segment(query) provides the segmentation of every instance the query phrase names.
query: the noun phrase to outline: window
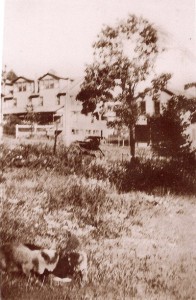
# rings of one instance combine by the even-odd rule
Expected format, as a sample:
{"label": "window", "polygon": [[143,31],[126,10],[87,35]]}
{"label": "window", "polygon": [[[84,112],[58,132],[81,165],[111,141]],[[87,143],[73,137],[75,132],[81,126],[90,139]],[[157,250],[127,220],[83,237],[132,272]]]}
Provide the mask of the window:
{"label": "window", "polygon": [[13,98],[13,105],[16,106],[17,106],[17,98]]}
{"label": "window", "polygon": [[57,96],[56,99],[56,105],[60,105],[60,96]]}
{"label": "window", "polygon": [[140,104],[140,110],[141,114],[145,114],[146,112],[146,102],[145,101],[141,101]]}
{"label": "window", "polygon": [[19,82],[21,83],[17,83],[18,92],[23,92],[27,90],[26,82]]}
{"label": "window", "polygon": [[77,111],[73,111],[72,114],[72,121],[74,122],[78,122],[78,112]]}
{"label": "window", "polygon": [[72,129],[72,134],[77,135],[79,134],[79,130],[77,129]]}
{"label": "window", "polygon": [[30,99],[29,104],[30,102],[33,106],[37,107],[38,106],[43,106],[43,97],[41,96],[39,97],[34,97]]}
{"label": "window", "polygon": [[75,132],[75,134],[79,134],[79,130],[76,129]]}
{"label": "window", "polygon": [[40,106],[43,106],[43,96],[40,96]]}
{"label": "window", "polygon": [[53,89],[54,87],[54,79],[46,79],[44,80],[43,81],[43,85],[45,89]]}
{"label": "window", "polygon": [[93,130],[93,135],[99,135],[99,130]]}
{"label": "window", "polygon": [[155,115],[159,115],[160,113],[160,102],[159,101],[155,101],[154,104]]}

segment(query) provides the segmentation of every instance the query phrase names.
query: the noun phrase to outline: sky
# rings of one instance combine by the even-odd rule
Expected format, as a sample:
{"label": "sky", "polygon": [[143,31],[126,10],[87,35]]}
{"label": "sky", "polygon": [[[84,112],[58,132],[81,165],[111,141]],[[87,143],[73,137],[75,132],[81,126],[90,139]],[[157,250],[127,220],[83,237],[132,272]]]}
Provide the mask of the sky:
{"label": "sky", "polygon": [[195,14],[196,16],[195,0],[4,0],[4,4],[2,16],[3,22],[1,44],[2,58],[1,62],[2,66],[7,65],[7,70],[13,69],[18,76],[23,76],[34,79],[52,70],[58,75],[64,77],[78,77],[84,75],[85,64],[92,62],[92,45],[104,24],[115,25],[118,20],[124,19],[131,13],[144,17],[154,24],[161,33],[162,41],[166,49],[165,53],[158,57],[156,67],[158,72],[171,72],[173,75],[172,84],[175,89],[181,88],[188,82],[196,81],[196,25]]}

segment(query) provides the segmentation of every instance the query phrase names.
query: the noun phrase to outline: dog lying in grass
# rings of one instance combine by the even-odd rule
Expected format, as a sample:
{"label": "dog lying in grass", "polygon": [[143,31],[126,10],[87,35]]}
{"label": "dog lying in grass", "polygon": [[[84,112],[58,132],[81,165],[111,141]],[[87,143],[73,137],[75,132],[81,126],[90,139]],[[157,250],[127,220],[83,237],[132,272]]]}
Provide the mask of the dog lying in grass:
{"label": "dog lying in grass", "polygon": [[43,249],[40,247],[32,244],[12,243],[14,244],[5,244],[0,247],[0,269],[7,272],[24,274],[30,278],[31,275],[36,275],[43,283],[46,277],[50,277],[50,279],[59,282],[71,282],[72,280],[79,279],[80,283],[87,281],[87,256],[85,252],[79,251],[74,251],[74,250],[67,252],[67,248],[63,249],[59,254],[56,250],[48,249]]}
{"label": "dog lying in grass", "polygon": [[45,274],[50,274],[50,278],[52,281],[59,282],[70,282],[74,280],[81,284],[85,283],[87,280],[88,267],[87,264],[87,257],[86,253],[82,251],[77,251],[79,252],[70,252],[61,254],[60,253],[58,262],[56,266],[52,272],[45,271]]}

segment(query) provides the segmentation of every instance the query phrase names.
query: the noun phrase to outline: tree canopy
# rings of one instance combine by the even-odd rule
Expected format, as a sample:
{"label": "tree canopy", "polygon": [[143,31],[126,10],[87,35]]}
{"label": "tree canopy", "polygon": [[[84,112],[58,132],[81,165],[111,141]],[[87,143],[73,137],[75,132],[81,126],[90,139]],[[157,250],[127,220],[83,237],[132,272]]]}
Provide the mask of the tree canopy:
{"label": "tree canopy", "polygon": [[7,74],[7,79],[11,81],[14,81],[17,77],[16,73],[12,70],[10,70]]}
{"label": "tree canopy", "polygon": [[118,103],[115,108],[116,112],[116,120],[111,126],[128,126],[130,133],[131,156],[135,156],[135,146],[134,129],[139,113],[137,101],[144,98],[146,94],[154,88],[156,93],[166,84],[170,77],[168,74],[159,76],[153,76],[153,70],[156,58],[158,54],[161,50],[158,41],[158,34],[156,28],[147,20],[142,17],[138,17],[134,15],[129,15],[127,19],[119,22],[113,27],[105,25],[98,36],[96,41],[93,45],[93,54],[94,62],[86,67],[84,81],[81,86],[81,90],[77,96],[77,99],[83,102],[83,108],[82,112],[86,114],[95,110],[98,102],[104,103],[109,100]]}

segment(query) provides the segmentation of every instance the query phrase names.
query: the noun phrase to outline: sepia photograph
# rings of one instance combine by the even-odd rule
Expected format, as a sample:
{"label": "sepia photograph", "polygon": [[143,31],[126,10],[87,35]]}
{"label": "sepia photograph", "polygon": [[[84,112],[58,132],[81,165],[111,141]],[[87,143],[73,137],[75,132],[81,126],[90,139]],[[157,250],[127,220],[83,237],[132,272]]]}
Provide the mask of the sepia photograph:
{"label": "sepia photograph", "polygon": [[0,123],[0,300],[196,300],[196,52],[196,0],[2,0],[0,6],[0,56],[1,74]]}

